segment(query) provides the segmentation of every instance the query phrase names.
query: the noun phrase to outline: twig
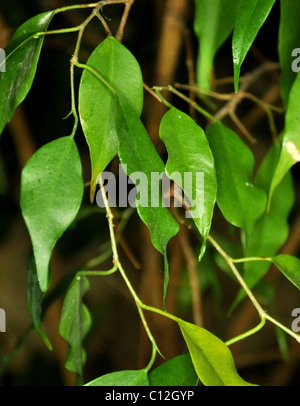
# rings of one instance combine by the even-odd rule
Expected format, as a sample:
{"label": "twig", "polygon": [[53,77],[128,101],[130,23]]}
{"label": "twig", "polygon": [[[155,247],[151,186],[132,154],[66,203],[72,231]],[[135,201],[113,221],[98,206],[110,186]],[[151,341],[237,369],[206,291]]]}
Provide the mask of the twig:
{"label": "twig", "polygon": [[111,31],[105,20],[99,11],[96,15],[98,19],[99,19],[103,26],[107,35],[109,36],[113,36],[112,35]]}
{"label": "twig", "polygon": [[116,36],[116,39],[120,42],[121,42],[123,37],[124,31],[125,26],[129,15],[130,10],[135,0],[128,0],[125,5],[125,7],[121,20]]}
{"label": "twig", "polygon": [[166,86],[154,86],[153,89],[161,99],[165,105],[170,108],[174,107],[161,95],[161,91],[167,90],[168,91],[174,94],[191,105],[205,117],[207,118],[209,122],[214,122],[218,121],[217,119],[208,112],[201,107],[195,102],[188,97],[183,94],[170,85]]}
{"label": "twig", "polygon": [[190,286],[192,298],[193,315],[194,323],[195,324],[203,327],[204,324],[203,321],[201,293],[201,289],[199,281],[198,272],[197,261],[195,257],[194,253],[190,245],[189,238],[185,225],[182,225],[178,235],[180,243],[187,266],[189,277]]}
{"label": "twig", "polygon": [[[123,236],[121,230],[117,221],[115,221],[115,228],[117,240],[119,241],[120,245],[124,251],[128,258],[135,268],[136,269],[141,269],[141,265],[137,259],[136,258],[126,241]],[[115,216],[114,216],[115,218],[117,217]]]}
{"label": "twig", "polygon": [[[185,19],[189,6],[189,0],[167,0],[163,2],[164,8],[162,15],[160,38],[158,52],[154,68],[153,83],[161,86],[173,83],[180,56],[180,52],[182,47],[183,31],[185,24]],[[161,119],[166,110],[165,104],[159,103],[153,103],[146,118],[147,122],[147,129],[150,137],[155,145],[159,144],[158,130]]]}
{"label": "twig", "polygon": [[[194,60],[193,49],[191,39],[191,33],[189,29],[185,28],[183,31],[185,41],[186,59],[186,64],[188,75],[188,82],[193,85],[197,84],[196,83],[195,65]],[[195,109],[193,105],[189,104],[189,112],[191,117],[196,121],[196,114]],[[194,92],[190,91],[189,92],[189,98],[196,104],[196,100]]]}
{"label": "twig", "polygon": [[229,111],[229,115],[233,122],[246,138],[253,144],[257,143],[257,141],[250,133],[247,129],[242,123],[239,119],[234,111]]}
{"label": "twig", "polygon": [[[220,246],[214,239],[210,234],[207,238],[224,259],[228,265],[241,286],[256,309],[259,315],[261,320],[258,326],[251,330],[252,334],[262,328],[264,324],[264,321],[268,320],[269,321],[280,328],[293,338],[300,344],[300,335],[298,335],[283,325],[267,313],[261,306],[250,289],[248,287],[246,283],[235,266],[234,261]],[[230,344],[237,341],[249,336],[249,331],[229,341]]]}
{"label": "twig", "polygon": [[161,98],[157,95],[157,93],[150,88],[146,83],[143,83],[143,85],[144,89],[152,95],[155,99],[161,103],[162,103],[162,102]]}

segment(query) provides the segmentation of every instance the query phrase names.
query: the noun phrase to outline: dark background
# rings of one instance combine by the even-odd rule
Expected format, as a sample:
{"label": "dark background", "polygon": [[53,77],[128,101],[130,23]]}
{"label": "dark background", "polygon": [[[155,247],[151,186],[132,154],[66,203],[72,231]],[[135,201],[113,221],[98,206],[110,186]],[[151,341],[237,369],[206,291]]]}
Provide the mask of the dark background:
{"label": "dark background", "polygon": [[[36,332],[25,333],[30,324],[30,317],[26,305],[26,268],[31,248],[30,241],[19,207],[20,179],[21,169],[35,150],[49,141],[70,134],[73,124],[72,118],[64,120],[70,109],[69,63],[76,41],[76,34],[46,37],[32,90],[2,135],[0,144],[0,307],[5,309],[7,317],[7,333],[0,333],[0,361],[5,368],[0,369],[0,384],[5,385],[74,385],[74,375],[64,369],[67,345],[57,332],[62,302],[61,297],[51,305],[45,314],[43,326],[53,345],[53,352],[47,350]],[[197,42],[193,32],[193,1],[135,0],[127,23],[123,42],[136,57],[141,66],[145,83],[150,86],[189,82],[186,60],[186,45],[189,40],[195,60]],[[142,368],[148,363],[150,352],[149,345],[139,321],[135,306],[119,275],[103,278],[92,278],[90,290],[85,299],[93,318],[93,327],[86,340],[87,360],[84,376],[86,382],[102,374],[119,370]],[[298,385],[300,376],[300,348],[293,340],[282,341],[289,349],[281,354],[274,326],[267,325],[262,331],[245,341],[231,347],[239,371],[244,378],[263,385]],[[255,309],[246,299],[229,318],[226,314],[238,290],[237,285],[215,265],[210,250],[204,265],[199,265],[199,276],[201,283],[204,326],[225,341],[255,325],[258,321]],[[52,261],[53,275],[52,287],[86,261],[102,252],[99,248],[109,237],[105,215],[96,205],[89,206],[89,189],[86,188],[82,209],[78,218],[57,244]],[[136,270],[121,247],[121,258],[135,287],[145,303],[161,307],[161,258],[151,245],[148,232],[134,213],[123,233],[124,239],[141,266]],[[0,3],[0,47],[4,48],[19,25],[38,13],[78,2],[59,0],[9,0]],[[192,321],[192,306],[185,261],[176,238],[170,245],[169,253],[171,273],[169,309],[188,321]],[[273,314],[290,328],[292,308],[300,307],[299,292],[273,270],[258,293]],[[279,6],[277,1],[267,21],[261,30],[243,66],[242,74],[253,70],[266,60],[278,61],[277,45],[278,41]],[[239,105],[238,114],[247,124],[248,129],[259,141],[255,146],[251,145],[258,165],[271,144],[272,139],[265,115],[248,101]],[[158,317],[148,315],[150,325],[167,360],[187,351],[178,329],[173,323]],[[165,109],[146,91],[142,118],[158,151],[165,160],[165,151],[158,139],[159,122]],[[80,55],[81,61],[86,61],[90,53],[106,36],[99,22],[94,20],[84,34]],[[297,167],[293,171],[296,190],[296,202],[290,219],[292,234],[288,253],[299,256],[299,177]],[[215,63],[215,75],[217,79],[232,76],[231,37],[218,52]],[[281,105],[278,73],[262,76],[250,91],[262,98],[271,88],[278,89],[274,104]],[[88,14],[87,9],[57,15],[51,24],[50,29],[68,27],[80,24]],[[90,166],[88,151],[84,137],[79,127],[75,139],[81,155],[85,182],[89,182]],[[117,31],[123,6],[107,6],[104,11],[113,33]],[[231,235],[227,225],[217,211],[213,226],[224,236]],[[177,98],[171,102],[188,113],[188,105]],[[283,116],[275,116],[278,133],[283,127]],[[200,241],[191,233],[191,241],[196,254]],[[230,92],[234,89],[230,85],[219,90]],[[182,35],[182,26],[188,29],[187,38]],[[76,68],[76,85],[82,73]],[[198,123],[205,125],[203,118],[197,115]],[[163,30],[171,20],[171,31]],[[117,166],[117,160],[110,165],[113,171]],[[11,355],[10,363],[4,364],[6,357]],[[168,37],[167,45],[163,45],[163,39]],[[168,50],[173,58],[168,61]],[[110,268],[110,259],[104,266]],[[237,130],[229,120],[228,125]]]}

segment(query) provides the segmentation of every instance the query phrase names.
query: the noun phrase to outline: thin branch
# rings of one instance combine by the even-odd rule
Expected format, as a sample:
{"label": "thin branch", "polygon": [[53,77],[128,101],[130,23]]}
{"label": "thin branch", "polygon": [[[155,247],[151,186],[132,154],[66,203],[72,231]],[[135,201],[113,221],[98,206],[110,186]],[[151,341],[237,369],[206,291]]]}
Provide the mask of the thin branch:
{"label": "thin branch", "polygon": [[112,33],[108,25],[103,17],[100,12],[97,12],[96,17],[99,19],[103,26],[107,35],[110,36],[112,36]]}
{"label": "thin branch", "polygon": [[245,137],[247,139],[253,144],[256,144],[257,142],[257,141],[250,133],[247,129],[242,123],[239,119],[234,111],[229,111],[229,115],[232,120],[237,127],[242,133]]}
{"label": "thin branch", "polygon": [[125,5],[125,7],[121,20],[116,36],[116,39],[120,42],[121,42],[123,37],[124,31],[125,26],[129,15],[130,10],[135,0],[128,0]]}
{"label": "thin branch", "polygon": [[158,96],[156,92],[149,87],[146,83],[143,83],[143,86],[146,91],[152,95],[155,99],[161,103],[162,103],[162,99]]}
{"label": "thin branch", "polygon": [[[190,84],[195,85],[196,83],[195,65],[194,60],[193,48],[191,38],[191,33],[189,29],[185,28],[183,31],[185,42],[186,60],[186,64],[188,75],[188,80]],[[196,121],[196,113],[195,109],[193,105],[189,104],[189,112],[191,117]],[[195,104],[196,102],[195,94],[191,91],[189,91],[189,97]]]}
{"label": "thin branch", "polygon": [[198,274],[198,269],[197,265],[198,261],[196,259],[193,251],[190,245],[189,238],[185,225],[182,225],[178,235],[183,254],[186,262],[189,276],[189,282],[191,291],[192,299],[192,303],[194,324],[198,325],[203,327],[204,324],[203,319],[202,303],[201,296],[201,289]]}
{"label": "thin branch", "polygon": [[112,249],[113,255],[113,263],[118,269],[132,296],[136,304],[142,322],[149,338],[152,344],[156,349],[156,350],[160,355],[160,352],[158,348],[155,340],[149,328],[142,309],[142,304],[138,296],[130,282],[122,265],[120,261],[118,252],[117,245],[114,228],[114,217],[110,208],[101,176],[99,178],[99,184],[101,192],[107,215],[108,222]]}
{"label": "thin branch", "polygon": [[[241,286],[244,290],[250,300],[260,316],[261,322],[258,326],[262,326],[263,320],[267,320],[280,328],[293,338],[300,344],[300,335],[298,335],[283,325],[271,316],[267,314],[267,312],[263,309],[246,283],[235,266],[233,260],[220,246],[214,239],[210,234],[207,239],[211,243],[224,259],[228,265]],[[239,336],[241,340],[242,339],[250,335],[246,333]],[[256,332],[258,327],[253,330],[250,330]],[[229,341],[232,342],[232,340]]]}

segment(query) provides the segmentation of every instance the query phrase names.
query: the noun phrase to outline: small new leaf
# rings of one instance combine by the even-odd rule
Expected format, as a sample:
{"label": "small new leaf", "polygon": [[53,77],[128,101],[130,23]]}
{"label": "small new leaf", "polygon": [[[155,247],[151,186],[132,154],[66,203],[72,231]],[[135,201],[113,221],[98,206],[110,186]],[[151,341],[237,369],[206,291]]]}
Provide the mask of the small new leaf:
{"label": "small new leaf", "polygon": [[42,329],[41,323],[42,303],[45,294],[41,291],[38,279],[36,266],[33,254],[32,252],[28,263],[27,276],[27,306],[31,316],[33,324],[36,330],[43,340],[49,350],[52,350],[52,346],[48,338]]}
{"label": "small new leaf", "polygon": [[86,358],[85,352],[83,348],[83,341],[91,326],[91,317],[88,309],[82,302],[82,298],[89,288],[89,283],[86,277],[82,276],[76,276],[73,281],[66,295],[63,306],[61,316],[59,327],[59,331],[62,336],[69,344],[69,350],[66,361],[65,367],[71,371],[76,373],[80,376],[82,376],[83,368]]}

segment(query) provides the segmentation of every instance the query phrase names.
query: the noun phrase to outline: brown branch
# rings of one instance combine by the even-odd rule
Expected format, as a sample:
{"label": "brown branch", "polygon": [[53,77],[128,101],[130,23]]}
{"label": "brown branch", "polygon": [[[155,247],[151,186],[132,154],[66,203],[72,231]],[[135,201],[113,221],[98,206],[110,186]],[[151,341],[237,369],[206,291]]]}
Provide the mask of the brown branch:
{"label": "brown branch", "polygon": [[[188,73],[188,82],[192,85],[196,85],[196,80],[195,67],[193,50],[191,38],[191,33],[189,29],[185,28],[183,31],[185,43],[186,57],[186,65]],[[189,112],[191,117],[196,121],[196,113],[195,109],[192,104],[189,104]],[[189,91],[189,98],[196,104],[196,100],[195,93],[191,91]]]}
{"label": "brown branch", "polygon": [[[153,80],[156,85],[168,85],[174,82],[175,75],[179,60],[182,45],[183,33],[185,25],[185,18],[188,10],[189,0],[168,0],[165,2],[165,6],[161,28],[160,39],[158,52]],[[158,130],[160,121],[166,110],[166,106],[164,104],[155,102],[151,105],[147,119],[147,127],[150,137],[155,144],[159,143]]]}
{"label": "brown branch", "polygon": [[124,30],[129,14],[131,8],[135,0],[129,0],[125,5],[125,7],[121,20],[116,36],[116,39],[120,42],[121,42],[124,34]]}
{"label": "brown branch", "polygon": [[241,132],[245,137],[247,140],[253,144],[255,144],[257,141],[250,133],[247,129],[242,123],[239,119],[234,111],[229,111],[229,113],[228,113],[233,122],[236,126]]}
{"label": "brown branch", "polygon": [[204,325],[203,321],[203,317],[201,295],[201,291],[198,274],[198,262],[195,257],[195,255],[190,244],[189,239],[188,233],[185,225],[182,225],[178,234],[178,236],[183,253],[187,266],[189,277],[189,281],[191,292],[192,298],[193,316],[194,324],[201,326]]}
{"label": "brown branch", "polygon": [[[251,95],[250,97],[248,92],[247,94],[246,91],[251,85],[257,81],[260,76],[268,72],[276,70],[279,68],[279,64],[271,62],[267,62],[259,67],[251,73],[244,75],[241,81],[240,88],[238,93],[233,95],[231,99],[219,110],[215,116],[216,119],[220,120],[224,119],[228,114],[239,129],[251,143],[256,143],[256,141],[249,132],[244,124],[243,125],[237,116],[236,116],[235,112],[239,104],[245,97],[251,98],[257,102],[258,99]],[[271,117],[268,116],[273,137],[274,138],[276,136],[274,127],[274,123]],[[278,109],[275,107],[276,111]]]}
{"label": "brown branch", "polygon": [[36,147],[31,135],[31,133],[22,106],[19,106],[15,111],[13,116],[11,120],[8,125],[10,131],[15,145],[19,163],[20,163],[20,170],[24,167],[29,158],[33,155],[36,150]]}
{"label": "brown branch", "polygon": [[155,92],[145,83],[143,83],[143,86],[146,91],[150,94],[158,101],[161,103],[162,103],[162,101],[159,96],[158,96],[156,92]]}
{"label": "brown branch", "polygon": [[115,211],[113,212],[115,221],[114,222],[115,230],[118,242],[124,251],[130,261],[136,269],[141,269],[141,265],[137,259],[136,258],[131,249],[124,238],[121,231],[117,221],[117,214]]}

